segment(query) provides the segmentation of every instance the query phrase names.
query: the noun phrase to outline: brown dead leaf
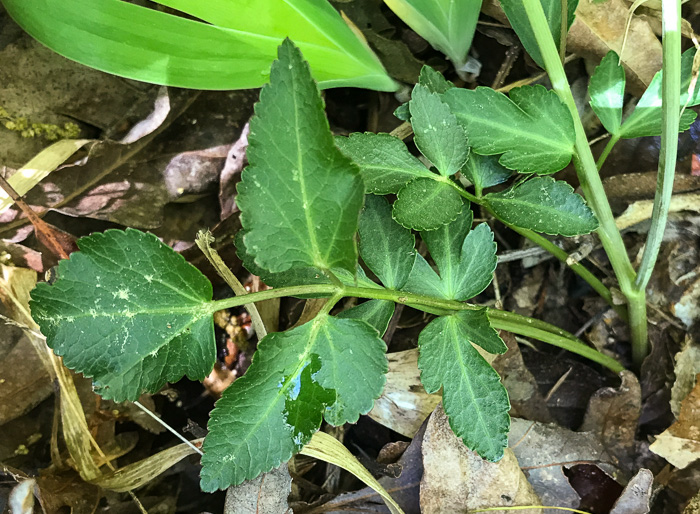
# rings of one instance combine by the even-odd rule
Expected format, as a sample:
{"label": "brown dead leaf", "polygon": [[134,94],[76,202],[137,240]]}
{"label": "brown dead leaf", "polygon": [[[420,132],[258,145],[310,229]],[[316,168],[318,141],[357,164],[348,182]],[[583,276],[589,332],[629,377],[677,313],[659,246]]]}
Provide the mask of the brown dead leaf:
{"label": "brown dead leaf", "polygon": [[224,508],[224,514],[284,514],[293,512],[286,501],[291,489],[291,477],[287,468],[287,463],[283,464],[269,472],[261,474],[257,478],[247,481],[237,487],[231,487],[227,490]]}
{"label": "brown dead leaf", "polygon": [[696,377],[700,372],[700,346],[692,337],[688,336],[681,352],[677,353],[675,357],[675,368],[674,370],[676,379],[671,390],[671,409],[675,417],[678,418],[680,414],[682,402],[690,393],[696,384]]}
{"label": "brown dead leaf", "polygon": [[690,393],[682,403],[678,421],[657,437],[654,443],[650,446],[650,450],[664,458],[670,463],[678,468],[683,469],[700,458],[700,374],[696,378],[696,385]]}
{"label": "brown dead leaf", "polygon": [[[470,451],[458,437],[452,432],[442,406],[438,406],[429,419],[424,438],[422,448],[424,471],[420,489],[420,502],[423,513],[461,513],[467,510],[491,507],[533,505],[541,505],[539,499],[520,468],[517,460],[510,449],[506,450],[504,458],[495,463],[485,461],[474,452]],[[534,508],[520,511],[530,514],[540,514],[542,509]]]}
{"label": "brown dead leaf", "polygon": [[236,191],[236,186],[240,178],[240,174],[243,169],[248,163],[247,159],[246,150],[248,145],[249,123],[246,122],[237,141],[232,144],[226,156],[225,164],[220,176],[219,197],[219,201],[221,208],[221,212],[220,216],[222,220],[230,216],[236,209],[235,199]]}
{"label": "brown dead leaf", "polygon": [[609,514],[648,514],[650,511],[650,503],[654,478],[653,473],[649,470],[643,468],[631,479],[615,503]]}
{"label": "brown dead leaf", "polygon": [[[611,49],[620,54],[622,46],[628,14],[628,7],[624,0],[608,0],[602,3],[589,0],[581,0],[576,11],[576,18],[570,30],[567,40],[567,50],[599,62]],[[655,73],[661,69],[662,55],[662,45],[647,22],[634,16],[630,25],[630,29],[622,61],[625,68],[628,86],[635,95],[641,95],[652,79]]]}

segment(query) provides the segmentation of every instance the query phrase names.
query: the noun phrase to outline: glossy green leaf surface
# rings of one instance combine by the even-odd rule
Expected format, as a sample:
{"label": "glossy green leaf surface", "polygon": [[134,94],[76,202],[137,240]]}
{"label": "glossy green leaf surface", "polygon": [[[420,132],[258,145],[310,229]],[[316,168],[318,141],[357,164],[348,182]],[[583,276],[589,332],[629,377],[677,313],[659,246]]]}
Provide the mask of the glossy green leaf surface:
{"label": "glossy green leaf surface", "polygon": [[423,238],[438,269],[439,275],[419,256],[406,284],[403,289],[407,291],[461,301],[467,300],[482,292],[491,282],[497,262],[494,235],[486,224],[481,224],[471,231],[473,214],[468,210],[454,221],[435,230],[421,233]]}
{"label": "glossy green leaf surface", "polygon": [[410,182],[400,190],[394,203],[392,214],[394,219],[401,225],[410,229],[427,231],[434,230],[455,219],[463,210],[463,201],[460,195],[448,184],[429,178],[419,178]]}
{"label": "glossy green leaf surface", "polygon": [[410,153],[401,139],[385,133],[354,133],[347,137],[337,136],[335,142],[341,151],[358,165],[365,185],[366,192],[377,194],[387,194],[396,193],[407,183],[415,178],[424,177],[430,178],[434,175],[415,157]]}
{"label": "glossy green leaf surface", "polygon": [[314,267],[320,269],[343,268],[354,272],[357,260],[357,251],[354,237],[364,197],[364,187],[358,168],[335,146],[323,108],[321,98],[300,51],[287,39],[280,47],[278,60],[273,63],[270,84],[264,87],[251,122],[247,155],[250,165],[243,171],[238,190],[237,202],[240,209],[246,250],[253,256],[257,265],[271,272],[282,272],[291,268]]}
{"label": "glossy green leaf surface", "polygon": [[227,389],[212,412],[203,449],[201,483],[202,490],[212,491],[241,483],[277,466],[302,448],[319,428],[322,418],[336,426],[357,420],[360,414],[367,413],[383,389],[387,370],[386,347],[375,329],[362,320],[343,319],[321,314],[310,322],[285,332],[268,334],[260,343],[247,372]]}
{"label": "glossy green leaf surface", "polygon": [[207,376],[214,364],[216,355],[212,317],[212,287],[208,280],[182,257],[152,235],[131,229],[125,231],[111,230],[79,239],[80,250],[59,263],[57,281],[52,285],[40,282],[32,293],[31,310],[49,345],[57,355],[62,356],[66,366],[93,379],[96,388],[103,397],[117,401],[136,400],[144,390],[153,393],[169,381],[176,381],[186,375],[193,380],[200,380]]}
{"label": "glossy green leaf surface", "polygon": [[504,167],[526,173],[551,174],[564,168],[570,161],[573,155],[575,135],[570,113],[554,92],[546,90],[543,86],[524,86],[511,90],[510,97],[486,87],[479,87],[474,90],[453,88],[444,93],[443,98],[464,128],[473,152],[486,155],[502,154],[499,161]]}
{"label": "glossy green leaf surface", "polygon": [[598,227],[598,222],[592,211],[581,196],[575,193],[572,187],[564,181],[556,181],[550,177],[536,177],[503,192],[489,194],[484,197],[488,205],[499,218],[516,226],[552,235],[571,236],[590,233]]}
{"label": "glossy green leaf surface", "polygon": [[453,315],[437,317],[424,328],[419,337],[419,354],[418,365],[421,371],[421,380],[427,392],[433,393],[443,389],[443,405],[453,431],[471,449],[487,460],[496,461],[500,459],[506,446],[510,420],[508,413],[510,406],[507,392],[501,383],[499,375],[471,344],[477,344],[490,352],[505,353],[506,346],[489,323],[486,309],[472,311],[461,311]]}
{"label": "glossy green leaf surface", "polygon": [[457,69],[461,68],[466,61],[481,7],[481,0],[384,0],[387,5],[412,29],[431,44],[435,48],[447,55]]}
{"label": "glossy green leaf surface", "polygon": [[465,132],[453,114],[437,93],[429,91],[427,87],[418,84],[414,87],[409,107],[411,115],[411,123],[414,133],[414,142],[423,155],[435,166],[440,174],[446,177],[454,174],[460,170],[465,163],[469,154],[469,148]]}
{"label": "glossy green leaf surface", "polygon": [[590,103],[592,108],[607,131],[613,134],[617,134],[621,126],[622,110],[624,105],[625,77],[624,69],[619,63],[619,57],[614,51],[610,51],[602,60],[600,64],[595,70],[590,80],[589,89]]}
{"label": "glossy green leaf surface", "polygon": [[[536,39],[525,10],[522,0],[501,0],[500,4],[504,11],[510,23],[527,52],[540,67],[544,68],[543,60]],[[562,6],[561,0],[540,0],[553,38],[557,48],[560,48],[561,40]],[[578,0],[567,0],[567,27],[570,27],[574,20],[575,16],[575,11],[578,4]]]}
{"label": "glossy green leaf surface", "polygon": [[[662,106],[662,74],[660,70],[652,80],[630,116],[625,119],[616,135],[621,138],[631,138],[649,136],[657,136],[661,134],[662,122],[661,118]],[[692,65],[696,50],[692,48],[682,54],[681,73],[681,106],[685,105],[689,107],[700,105],[700,82],[696,82],[693,91],[689,95],[689,89],[692,82]],[[679,131],[684,131],[688,129],[697,116],[695,112],[687,109],[681,115],[679,127]]]}
{"label": "glossy green leaf surface", "polygon": [[412,269],[416,258],[415,239],[411,231],[405,228],[392,219],[391,207],[385,198],[367,194],[364,207],[360,216],[359,232],[360,240],[360,254],[365,264],[380,280],[385,287],[392,289],[399,289],[405,284]]}
{"label": "glossy green leaf surface", "polygon": [[349,309],[343,311],[337,315],[338,318],[357,319],[365,322],[377,330],[381,338],[387,329],[395,310],[395,306],[394,302],[383,300],[369,300]]}
{"label": "glossy green leaf surface", "polygon": [[513,175],[513,171],[506,168],[499,163],[497,156],[480,155],[472,152],[466,164],[462,170],[463,175],[476,187],[478,191],[500,184],[506,181]]}
{"label": "glossy green leaf surface", "polygon": [[277,47],[285,37],[290,37],[302,48],[321,87],[361,87],[393,92],[398,86],[386,73],[381,64],[364,42],[360,40],[327,2],[314,0],[244,0],[233,3],[228,0],[164,0],[159,2],[211,23],[184,18],[119,0],[40,0],[29,2],[22,0],[1,0],[14,20],[34,38],[65,57],[106,72],[146,82],[188,88],[221,90],[255,88],[267,83],[271,61],[275,58]]}

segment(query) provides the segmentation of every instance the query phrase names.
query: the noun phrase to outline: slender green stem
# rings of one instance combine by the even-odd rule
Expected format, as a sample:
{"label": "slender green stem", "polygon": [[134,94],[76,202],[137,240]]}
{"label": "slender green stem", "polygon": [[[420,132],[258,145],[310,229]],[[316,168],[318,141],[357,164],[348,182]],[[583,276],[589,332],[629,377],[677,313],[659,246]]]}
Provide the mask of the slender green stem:
{"label": "slender green stem", "polygon": [[677,155],[680,109],[681,67],[681,0],[663,0],[662,7],[663,72],[662,77],[662,126],[661,143],[656,190],[650,228],[641,262],[635,282],[635,289],[641,291],[646,288],[655,264],[663,237],[668,215],[668,211],[672,195]]}
{"label": "slender green stem", "polygon": [[[476,305],[384,288],[368,288],[329,284],[295,286],[272,289],[211,302],[208,309],[212,312],[223,309],[235,307],[251,302],[256,302],[284,296],[313,295],[332,295],[330,302],[334,304],[344,296],[392,301],[430,312],[436,311],[447,313],[463,310],[477,310],[483,308]],[[569,350],[601,364],[617,372],[623,368],[619,363],[589,347],[569,333],[543,321],[504,311],[490,309],[488,314],[494,328],[506,330]]]}
{"label": "slender green stem", "polygon": [[615,145],[619,141],[619,137],[615,136],[611,136],[611,137],[597,161],[596,164],[597,169],[600,170]]}
{"label": "slender green stem", "polygon": [[[615,221],[592,154],[562,65],[551,35],[540,0],[522,0],[544,61],[546,70],[555,91],[571,113],[575,131],[575,150],[574,161],[584,195],[597,217],[600,225],[597,231],[617,278],[622,292],[628,300],[630,325],[640,329],[631,331],[632,346],[646,347],[647,341],[640,338],[645,337],[646,330],[641,330],[641,325],[646,319],[646,302],[639,299],[639,293],[633,288],[636,274],[627,254],[621,235],[616,226]],[[635,301],[635,309],[630,305]]]}
{"label": "slender green stem", "polygon": [[481,206],[497,219],[511,229],[539,246],[567,265],[596,291],[623,319],[627,320],[627,313],[625,307],[614,303],[611,291],[592,273],[584,266],[579,263],[570,263],[568,254],[560,248],[543,236],[531,230],[518,227],[506,222],[498,217],[489,207],[483,199],[475,197],[457,185],[451,182],[456,191],[465,198]]}

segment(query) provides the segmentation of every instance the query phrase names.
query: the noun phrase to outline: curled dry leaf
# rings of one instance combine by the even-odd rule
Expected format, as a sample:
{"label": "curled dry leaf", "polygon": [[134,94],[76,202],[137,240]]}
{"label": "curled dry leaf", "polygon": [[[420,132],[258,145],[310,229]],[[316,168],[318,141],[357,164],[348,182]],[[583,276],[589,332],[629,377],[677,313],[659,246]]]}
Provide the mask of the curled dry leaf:
{"label": "curled dry leaf", "polygon": [[292,480],[286,463],[283,464],[269,472],[261,474],[255,479],[247,481],[236,487],[231,487],[227,490],[224,508],[224,514],[286,514],[291,512],[287,502],[287,498],[291,491]]}

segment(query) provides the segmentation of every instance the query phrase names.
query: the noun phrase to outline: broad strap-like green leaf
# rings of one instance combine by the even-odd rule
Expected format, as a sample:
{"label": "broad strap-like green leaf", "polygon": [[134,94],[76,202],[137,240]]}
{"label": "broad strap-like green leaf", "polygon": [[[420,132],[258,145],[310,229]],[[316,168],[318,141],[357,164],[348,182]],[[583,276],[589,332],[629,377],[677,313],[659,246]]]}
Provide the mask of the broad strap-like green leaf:
{"label": "broad strap-like green leaf", "polygon": [[411,155],[402,140],[389,134],[383,133],[354,133],[347,137],[337,136],[335,142],[341,151],[358,165],[365,185],[366,192],[382,195],[396,193],[407,183],[415,178],[424,177],[430,178],[434,175],[415,157]]}
{"label": "broad strap-like green leaf", "polygon": [[513,171],[506,168],[498,162],[498,157],[494,156],[480,155],[472,151],[466,164],[462,169],[462,173],[468,180],[474,184],[478,191],[500,184],[506,181],[513,175]]}
{"label": "broad strap-like green leaf", "polygon": [[610,51],[602,60],[600,64],[595,70],[590,80],[589,89],[590,103],[592,108],[607,131],[613,134],[618,134],[621,125],[622,111],[624,105],[625,77],[624,69],[619,63],[619,56],[614,51]]}
{"label": "broad strap-like green leaf", "polygon": [[273,63],[270,84],[264,87],[251,122],[247,155],[250,165],[243,171],[237,199],[241,214],[245,246],[257,265],[272,272],[282,272],[291,268],[314,267],[321,269],[342,268],[355,272],[357,251],[354,237],[364,196],[364,187],[358,168],[335,146],[323,108],[323,102],[300,51],[287,39],[280,47],[278,60]]}
{"label": "broad strap-like green leaf", "polygon": [[[654,77],[639,101],[631,115],[625,119],[617,133],[613,134],[620,138],[632,138],[648,136],[657,136],[661,134],[662,122],[661,118],[662,106],[662,71],[659,71]],[[700,105],[700,81],[696,82],[693,92],[689,95],[689,90],[693,76],[692,71],[693,61],[696,49],[692,48],[683,53],[681,67],[681,96],[680,105],[689,107]],[[684,131],[688,129],[697,116],[695,112],[685,108],[680,118],[679,131]]]}
{"label": "broad strap-like green leaf", "polygon": [[474,230],[470,230],[473,216],[470,210],[452,222],[433,231],[423,232],[421,234],[439,271],[439,276],[420,255],[403,290],[415,293],[463,301],[470,299],[480,293],[491,283],[497,262],[496,247],[493,234],[486,224],[480,224]]}
{"label": "broad strap-like green leaf", "polygon": [[384,0],[387,6],[391,8],[401,20],[438,50],[444,53],[453,63],[456,69],[460,69],[466,61],[468,52],[475,30],[481,7],[481,0]]}
{"label": "broad strap-like green leaf", "polygon": [[260,0],[244,2],[225,0],[163,0],[158,3],[173,7],[209,23],[181,17],[118,0],[46,0],[27,2],[23,0],[1,0],[13,19],[33,37],[61,55],[91,67],[117,75],[146,82],[187,88],[221,90],[257,88],[267,82],[271,63],[275,57],[277,48],[285,37],[290,37],[302,48],[321,87],[360,87],[394,92],[399,85],[390,78],[375,55],[327,2],[310,0]]}
{"label": "broad strap-like green leaf", "polygon": [[418,178],[405,185],[399,192],[393,206],[392,214],[394,219],[403,226],[410,229],[427,231],[436,229],[454,220],[462,211],[464,203],[461,196],[447,183],[429,178]]}
{"label": "broad strap-like green leaf", "polygon": [[414,142],[423,155],[434,165],[442,176],[448,177],[459,171],[465,163],[469,154],[469,148],[465,132],[448,106],[443,102],[438,94],[430,91],[424,86],[417,84],[414,88],[409,106],[411,115],[411,123],[414,133]]}
{"label": "broad strap-like green leaf", "polygon": [[564,168],[571,160],[574,150],[575,137],[573,123],[569,111],[554,92],[539,86],[522,86],[511,90],[510,97],[486,87],[479,87],[474,90],[453,88],[443,94],[443,98],[464,128],[473,152],[486,155],[504,154],[498,160],[504,167],[526,173],[551,174]]}
{"label": "broad strap-like green leaf", "polygon": [[216,356],[212,316],[212,287],[208,280],[182,257],[152,235],[131,229],[125,231],[111,230],[79,239],[80,250],[59,263],[57,281],[52,285],[41,283],[32,291],[31,313],[47,339],[47,343],[69,368],[93,378],[96,388],[103,397],[117,401],[135,400],[145,391],[154,393],[168,381],[177,381],[185,375],[194,380],[201,380],[212,370]]}
{"label": "broad strap-like green leaf", "polygon": [[372,195],[366,195],[365,204],[360,216],[359,232],[360,240],[360,254],[365,264],[380,280],[385,287],[393,289],[399,289],[405,284],[412,269],[416,258],[415,239],[411,231],[403,227],[393,220],[391,214],[391,207],[385,198]]}
{"label": "broad strap-like green leaf", "polygon": [[[539,47],[525,10],[522,0],[501,0],[500,4],[504,11],[510,23],[527,52],[540,67],[544,68],[544,64]],[[561,38],[562,4],[561,0],[541,0],[541,2],[551,34],[554,40],[556,47],[559,48],[561,43]],[[568,0],[567,5],[567,26],[570,27],[574,21],[576,8],[578,4],[578,0]]]}
{"label": "broad strap-like green leaf", "polygon": [[597,219],[582,197],[574,192],[573,188],[565,181],[556,181],[550,177],[533,177],[533,178],[503,192],[487,194],[484,198],[488,205],[499,219],[516,226],[552,235],[571,236],[590,233],[598,227]]}
{"label": "broad strap-like green leaf", "polygon": [[360,414],[367,413],[383,389],[388,368],[385,343],[379,338],[377,330],[361,320],[342,319],[322,314],[310,322],[285,332],[268,334],[260,343],[246,374],[231,385],[213,410],[208,426],[209,432],[203,447],[201,486],[204,491],[212,491],[241,483],[277,466],[302,448],[319,428],[322,418],[336,426],[349,422],[356,422]]}
{"label": "broad strap-like green leaf", "polygon": [[500,459],[506,446],[510,420],[508,413],[510,407],[508,395],[497,373],[471,344],[478,344],[489,352],[500,353],[506,352],[506,346],[489,323],[486,309],[472,311],[461,311],[453,315],[439,317],[432,321],[424,328],[419,337],[419,354],[418,365],[421,371],[421,381],[429,394],[443,389],[443,405],[453,431],[471,449],[487,460],[496,461]]}
{"label": "broad strap-like green leaf", "polygon": [[381,300],[369,300],[349,309],[343,311],[336,316],[342,318],[362,320],[377,330],[381,338],[387,329],[395,310],[395,303],[391,301]]}

